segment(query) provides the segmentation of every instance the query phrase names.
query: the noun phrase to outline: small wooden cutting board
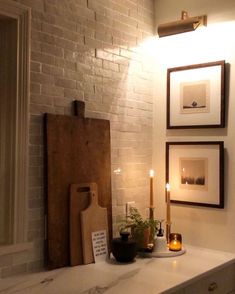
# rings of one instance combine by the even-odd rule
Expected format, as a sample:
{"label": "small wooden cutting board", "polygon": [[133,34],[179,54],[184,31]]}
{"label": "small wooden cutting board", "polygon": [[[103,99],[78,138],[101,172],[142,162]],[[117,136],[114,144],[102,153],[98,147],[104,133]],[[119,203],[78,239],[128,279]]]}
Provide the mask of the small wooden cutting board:
{"label": "small wooden cutting board", "polygon": [[82,237],[83,259],[83,263],[86,264],[93,263],[94,261],[93,251],[92,244],[92,232],[94,232],[104,230],[106,231],[107,243],[108,241],[108,227],[107,212],[107,208],[102,207],[98,205],[98,195],[97,191],[93,190],[90,193],[91,200],[91,204],[90,205],[86,210],[82,211],[81,212],[81,227]]}
{"label": "small wooden cutting board", "polygon": [[97,187],[96,183],[85,183],[81,184],[70,184],[70,206],[69,221],[70,235],[69,233],[70,239],[70,265],[73,266],[83,264],[82,240],[81,233],[81,227],[80,212],[88,207],[90,203],[90,191],[93,190],[97,192]]}

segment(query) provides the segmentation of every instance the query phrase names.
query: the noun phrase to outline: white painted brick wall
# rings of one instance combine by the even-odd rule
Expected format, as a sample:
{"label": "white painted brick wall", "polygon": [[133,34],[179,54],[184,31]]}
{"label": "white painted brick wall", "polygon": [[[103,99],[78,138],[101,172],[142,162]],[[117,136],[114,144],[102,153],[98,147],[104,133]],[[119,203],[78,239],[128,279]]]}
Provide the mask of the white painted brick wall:
{"label": "white painted brick wall", "polygon": [[144,212],[148,204],[149,187],[148,182],[148,171],[151,167],[152,155],[153,77],[149,66],[145,64],[138,46],[149,36],[153,35],[153,0],[19,0],[17,1],[32,8],[30,112],[29,149],[29,167],[28,234],[28,240],[33,242],[35,248],[30,252],[14,254],[0,257],[0,276],[4,277],[22,272],[35,270],[43,265],[43,240],[44,232],[43,219],[44,209],[43,150],[43,113],[50,113],[71,114],[71,103],[73,99],[85,100],[86,104],[86,116],[91,117],[109,119],[111,124],[112,170],[119,168],[123,171],[118,175],[112,174],[113,219],[114,233],[117,231],[118,223],[125,215],[125,202],[135,200],[140,210]]}

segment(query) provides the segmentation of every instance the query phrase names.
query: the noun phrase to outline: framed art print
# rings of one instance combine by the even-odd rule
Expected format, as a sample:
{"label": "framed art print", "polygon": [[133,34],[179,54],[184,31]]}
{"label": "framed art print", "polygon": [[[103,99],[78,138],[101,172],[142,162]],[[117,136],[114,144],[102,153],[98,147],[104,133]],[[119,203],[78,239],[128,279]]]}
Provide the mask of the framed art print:
{"label": "framed art print", "polygon": [[167,74],[167,129],[182,128],[198,128],[221,127],[225,127],[225,88],[224,83],[225,73],[225,61],[218,61],[214,62],[178,67],[168,69]]}
{"label": "framed art print", "polygon": [[166,142],[166,182],[170,183],[171,191],[171,202],[192,205],[220,208],[224,208],[224,180],[223,176],[224,168],[224,162],[223,157],[224,147],[222,141],[204,142]]}

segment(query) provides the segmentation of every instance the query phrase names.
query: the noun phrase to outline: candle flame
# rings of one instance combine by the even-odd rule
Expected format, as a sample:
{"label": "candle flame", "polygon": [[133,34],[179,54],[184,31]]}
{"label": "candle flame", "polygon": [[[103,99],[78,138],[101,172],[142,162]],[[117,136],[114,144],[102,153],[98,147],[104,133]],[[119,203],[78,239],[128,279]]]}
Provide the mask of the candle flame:
{"label": "candle flame", "polygon": [[149,172],[150,177],[153,178],[154,176],[154,170],[152,168]]}
{"label": "candle flame", "polygon": [[167,182],[166,187],[167,191],[170,191],[170,184],[168,183]]}

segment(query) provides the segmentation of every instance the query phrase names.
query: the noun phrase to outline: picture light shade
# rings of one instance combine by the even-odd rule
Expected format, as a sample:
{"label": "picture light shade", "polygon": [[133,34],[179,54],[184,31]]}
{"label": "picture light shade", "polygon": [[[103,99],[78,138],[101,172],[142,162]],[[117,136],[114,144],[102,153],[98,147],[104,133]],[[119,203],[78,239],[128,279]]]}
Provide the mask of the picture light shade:
{"label": "picture light shade", "polygon": [[171,22],[163,24],[160,24],[158,27],[158,33],[159,37],[163,37],[173,35],[187,32],[196,30],[199,26],[206,26],[207,22],[207,17],[208,16],[204,15],[203,16],[189,17],[182,19],[178,21]]}

